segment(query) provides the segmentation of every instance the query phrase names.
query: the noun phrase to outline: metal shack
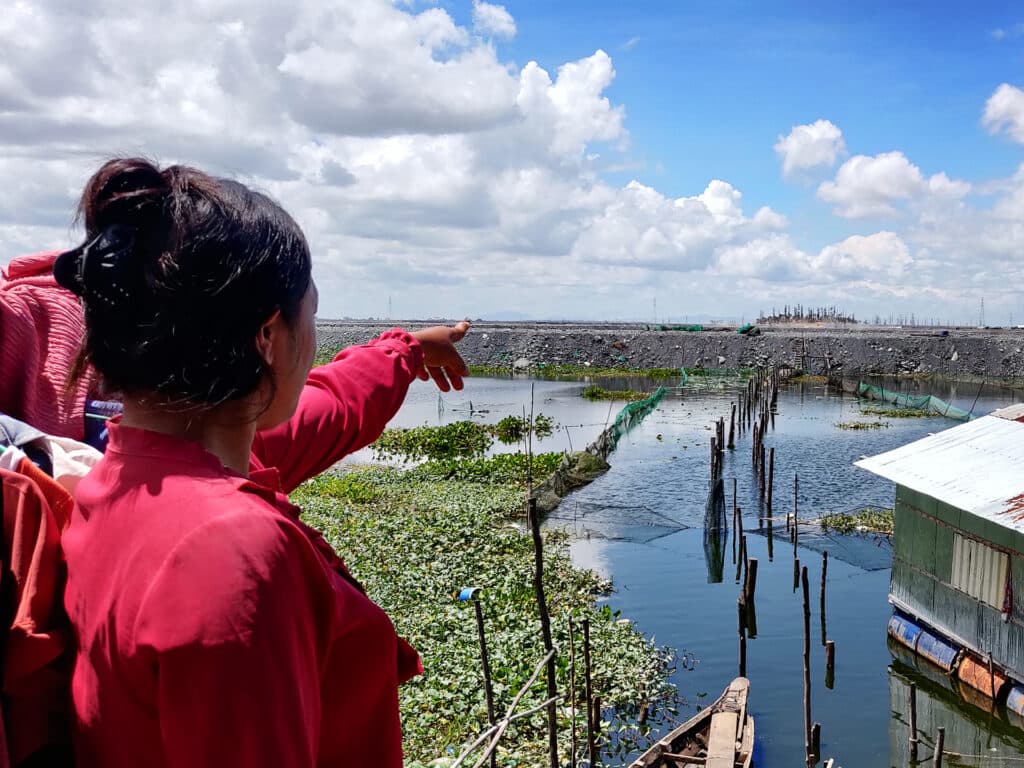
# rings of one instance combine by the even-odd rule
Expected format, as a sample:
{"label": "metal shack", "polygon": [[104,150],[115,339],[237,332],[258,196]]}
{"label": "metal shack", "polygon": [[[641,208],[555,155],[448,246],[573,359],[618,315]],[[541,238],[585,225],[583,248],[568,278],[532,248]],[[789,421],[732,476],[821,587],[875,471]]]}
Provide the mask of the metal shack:
{"label": "metal shack", "polygon": [[1024,712],[1024,679],[1024,403],[932,435],[892,451],[856,462],[859,466],[896,483],[892,573],[889,598],[896,610],[888,630],[894,639],[935,664],[958,680],[996,699],[1008,696],[1008,708]]}

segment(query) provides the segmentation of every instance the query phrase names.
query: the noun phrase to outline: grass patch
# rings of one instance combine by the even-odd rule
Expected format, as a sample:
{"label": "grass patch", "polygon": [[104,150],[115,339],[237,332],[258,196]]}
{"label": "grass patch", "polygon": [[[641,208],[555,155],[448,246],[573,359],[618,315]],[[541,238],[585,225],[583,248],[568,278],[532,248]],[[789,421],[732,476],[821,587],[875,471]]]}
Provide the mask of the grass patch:
{"label": "grass patch", "polygon": [[[422,655],[425,673],[400,688],[406,766],[444,765],[437,758],[449,760],[487,725],[473,607],[454,598],[467,585],[483,586],[482,599],[497,710],[503,713],[544,653],[532,584],[534,561],[532,540],[509,522],[523,511],[522,485],[506,480],[506,461],[516,465],[519,460],[494,458],[469,461],[449,477],[450,465],[434,462],[409,470],[372,466],[346,475],[324,475],[305,483],[292,496],[304,508],[304,519],[323,532],[376,602],[390,614],[399,633],[409,639]],[[590,619],[594,689],[606,706],[602,733],[615,733],[615,748],[605,742],[606,755],[644,746],[652,721],[658,728],[676,713],[676,693],[666,679],[676,656],[667,650],[655,647],[607,606],[598,607],[594,601],[611,587],[593,572],[574,568],[569,560],[566,534],[555,530],[545,532],[545,582],[557,655],[558,691],[569,691],[568,619]],[[547,746],[546,715],[544,710],[511,725],[498,750],[498,763],[504,767],[544,765]],[[561,764],[568,764],[569,707],[559,705]],[[525,697],[520,712],[544,700],[544,684],[538,681]],[[634,724],[639,701],[655,700],[647,725]],[[577,635],[577,691],[582,690],[581,639]],[[550,459],[537,456],[534,465],[546,466]]]}
{"label": "grass patch", "polygon": [[834,425],[838,428],[845,430],[866,430],[886,428],[889,426],[887,423],[879,420],[880,421],[860,421],[838,422]]}
{"label": "grass patch", "polygon": [[835,513],[826,515],[818,520],[824,531],[833,531],[844,534],[849,534],[860,532],[875,533],[889,535],[893,534],[893,527],[894,513],[893,509],[878,509],[866,508],[854,513]]}
{"label": "grass patch", "polygon": [[[405,462],[425,460],[434,461],[477,458],[484,455],[496,439],[505,444],[514,444],[523,440],[532,427],[529,417],[507,416],[495,424],[483,424],[466,420],[439,426],[425,426],[410,428],[387,428],[372,446],[375,456],[379,459],[399,458]],[[532,420],[533,437],[540,440],[551,435],[555,427],[553,419],[538,413]]]}
{"label": "grass patch", "polygon": [[580,393],[582,397],[588,400],[615,400],[636,401],[641,400],[647,397],[648,393],[635,390],[611,390],[595,385],[586,388]]}
{"label": "grass patch", "polygon": [[888,408],[866,407],[862,409],[861,413],[865,415],[871,415],[880,417],[903,418],[928,418],[936,415],[926,411],[918,409],[902,408]]}

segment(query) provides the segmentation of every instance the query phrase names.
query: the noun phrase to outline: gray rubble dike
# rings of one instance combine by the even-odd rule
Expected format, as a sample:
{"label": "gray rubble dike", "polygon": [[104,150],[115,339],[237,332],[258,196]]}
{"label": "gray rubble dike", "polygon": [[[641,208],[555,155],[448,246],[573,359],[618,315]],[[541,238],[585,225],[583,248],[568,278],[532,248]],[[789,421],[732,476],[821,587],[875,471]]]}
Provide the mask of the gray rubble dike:
{"label": "gray rubble dike", "polygon": [[[1024,330],[1015,329],[858,327],[854,329],[809,327],[762,327],[760,336],[737,335],[735,328],[711,328],[697,332],[647,330],[640,324],[525,323],[477,322],[459,347],[469,364],[524,368],[542,362],[597,367],[660,368],[672,367],[737,369],[758,366],[789,365],[817,374],[830,370],[849,376],[863,374],[937,374],[953,377],[980,377],[1003,380],[1024,379]],[[395,324],[410,330],[430,324],[422,321],[319,321],[318,326],[318,348],[325,352],[366,341]]]}

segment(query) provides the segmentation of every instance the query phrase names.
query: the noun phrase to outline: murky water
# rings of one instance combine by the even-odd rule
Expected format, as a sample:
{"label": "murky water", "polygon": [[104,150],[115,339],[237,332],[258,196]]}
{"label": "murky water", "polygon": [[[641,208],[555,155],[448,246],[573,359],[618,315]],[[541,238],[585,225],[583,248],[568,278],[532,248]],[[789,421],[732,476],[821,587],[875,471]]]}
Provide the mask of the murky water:
{"label": "murky water", "polygon": [[[549,524],[569,526],[577,536],[572,555],[582,565],[595,568],[613,579],[616,590],[608,602],[658,642],[692,654],[699,662],[674,676],[681,693],[694,708],[716,697],[737,671],[736,568],[732,560],[733,530],[724,542],[724,567],[706,552],[703,522],[708,491],[710,426],[720,416],[728,417],[734,390],[672,393],[611,455],[611,471],[565,500]],[[809,571],[812,612],[812,717],[822,725],[822,753],[846,767],[907,765],[906,682],[917,682],[920,728],[927,732],[946,726],[946,750],[992,757],[1021,753],[1024,736],[1001,712],[986,712],[960,698],[948,685],[893,659],[886,642],[889,544],[878,537],[825,535],[809,526],[800,531],[796,554]],[[956,424],[940,418],[885,419],[885,428],[850,431],[836,428],[838,422],[873,420],[855,399],[828,395],[822,386],[795,386],[780,393],[774,431],[769,431],[765,445],[776,449],[774,516],[784,516],[794,506],[794,474],[800,477],[795,501],[802,519],[814,519],[827,512],[892,506],[893,484],[851,466],[858,457],[879,453]],[[757,734],[755,757],[759,766],[791,766],[803,764],[802,607],[800,592],[793,589],[793,546],[783,524],[774,526],[773,558],[757,520],[763,513],[752,468],[750,432],[740,435],[725,461],[726,499],[731,509],[734,477],[750,556],[759,560],[756,602],[757,634],[747,642],[747,667]],[[407,426],[468,418],[471,400],[474,418],[492,421],[530,407],[530,381],[469,380],[466,391],[438,397],[425,386],[416,388],[393,424]],[[579,397],[580,383],[535,382],[534,409],[568,426],[535,448],[541,450],[579,449],[600,431],[621,404],[589,403]],[[904,391],[930,392],[962,408],[981,414],[1021,399],[1020,394],[1006,389],[901,382]],[[824,686],[824,636],[836,642],[835,688]],[[824,626],[818,605],[822,550],[830,552]]]}

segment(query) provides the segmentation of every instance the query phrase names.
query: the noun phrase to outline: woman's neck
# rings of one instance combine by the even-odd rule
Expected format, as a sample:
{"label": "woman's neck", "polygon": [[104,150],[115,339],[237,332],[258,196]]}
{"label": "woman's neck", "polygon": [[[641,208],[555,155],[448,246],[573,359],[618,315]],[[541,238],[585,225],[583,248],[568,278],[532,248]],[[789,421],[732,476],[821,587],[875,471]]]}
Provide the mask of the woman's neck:
{"label": "woman's neck", "polygon": [[121,423],[127,427],[143,429],[196,442],[218,458],[224,466],[244,476],[248,475],[251,450],[256,430],[256,421],[245,416],[247,409],[243,403],[230,403],[211,409],[177,409],[173,406],[155,404],[150,399],[125,397]]}

